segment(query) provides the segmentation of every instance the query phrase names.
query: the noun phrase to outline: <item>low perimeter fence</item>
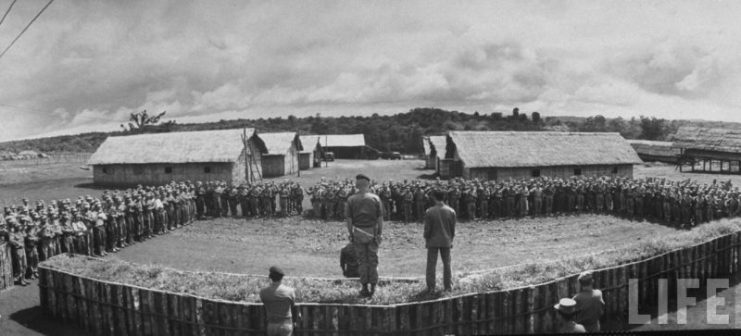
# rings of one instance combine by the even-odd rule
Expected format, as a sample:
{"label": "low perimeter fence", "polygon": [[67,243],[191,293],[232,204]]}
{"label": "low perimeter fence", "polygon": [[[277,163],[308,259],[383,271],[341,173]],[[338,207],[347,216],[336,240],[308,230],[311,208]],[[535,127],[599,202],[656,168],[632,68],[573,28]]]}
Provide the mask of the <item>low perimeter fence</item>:
{"label": "low perimeter fence", "polygon": [[[560,298],[573,296],[578,290],[577,274],[541,284],[492,292],[475,293],[429,301],[387,305],[303,303],[297,304],[303,316],[294,335],[409,335],[541,333],[555,332],[559,326],[553,306]],[[217,300],[83,277],[42,264],[39,281],[41,304],[47,313],[59,320],[76,324],[96,335],[265,335],[263,304]],[[629,279],[638,280],[633,300],[639,299],[639,311],[643,314],[654,311],[658,303],[659,279],[667,279],[668,293],[676,293],[676,279],[696,278],[701,279],[727,277],[738,272],[741,243],[741,233],[735,232],[702,243],[631,263],[594,271],[595,287],[602,290],[606,306],[602,324],[612,329],[628,329],[629,291]]]}

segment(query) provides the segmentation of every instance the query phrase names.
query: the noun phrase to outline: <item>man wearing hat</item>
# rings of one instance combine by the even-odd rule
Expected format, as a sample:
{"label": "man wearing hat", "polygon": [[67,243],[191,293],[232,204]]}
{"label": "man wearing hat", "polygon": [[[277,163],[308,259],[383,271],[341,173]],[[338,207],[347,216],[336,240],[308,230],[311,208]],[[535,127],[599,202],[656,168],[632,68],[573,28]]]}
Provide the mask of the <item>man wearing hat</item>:
{"label": "man wearing hat", "polygon": [[[360,173],[356,178],[357,193],[349,197],[345,207],[345,215],[350,241],[354,243],[358,259],[360,280],[362,285],[361,296],[373,296],[378,279],[378,249],[381,239],[383,224],[383,209],[380,198],[376,195],[369,192],[370,178]],[[368,284],[371,286],[369,291]]]}
{"label": "man wearing hat", "polygon": [[558,313],[559,319],[561,322],[561,326],[559,329],[559,333],[569,334],[572,333],[586,333],[584,326],[575,322],[574,318],[576,314],[576,302],[572,299],[566,298],[562,298],[554,307]]}
{"label": "man wearing hat", "polygon": [[575,321],[583,325],[586,330],[591,333],[600,331],[600,318],[603,314],[605,303],[603,299],[601,291],[593,288],[593,275],[591,271],[584,271],[578,278],[579,284],[580,282],[581,291],[572,298],[576,303],[577,317],[576,315]]}
{"label": "man wearing hat", "polygon": [[270,286],[263,288],[260,292],[260,298],[264,305],[265,316],[267,321],[267,336],[288,336],[292,335],[293,329],[293,323],[299,321],[301,317],[299,312],[295,305],[295,290],[282,284],[282,280],[285,274],[278,266],[272,266],[269,270]]}

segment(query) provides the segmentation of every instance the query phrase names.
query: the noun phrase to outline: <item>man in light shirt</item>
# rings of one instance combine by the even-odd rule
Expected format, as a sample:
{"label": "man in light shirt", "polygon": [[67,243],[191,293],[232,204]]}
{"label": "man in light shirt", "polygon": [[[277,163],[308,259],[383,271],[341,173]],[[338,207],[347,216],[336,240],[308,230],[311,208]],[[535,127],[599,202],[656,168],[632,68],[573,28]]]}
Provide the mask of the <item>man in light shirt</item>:
{"label": "man in light shirt", "polygon": [[269,277],[272,281],[270,285],[260,291],[260,298],[264,305],[267,324],[267,336],[291,336],[293,332],[293,324],[301,319],[300,313],[295,305],[295,290],[282,284],[282,280],[284,276],[284,272],[278,266],[272,266],[269,270]]}

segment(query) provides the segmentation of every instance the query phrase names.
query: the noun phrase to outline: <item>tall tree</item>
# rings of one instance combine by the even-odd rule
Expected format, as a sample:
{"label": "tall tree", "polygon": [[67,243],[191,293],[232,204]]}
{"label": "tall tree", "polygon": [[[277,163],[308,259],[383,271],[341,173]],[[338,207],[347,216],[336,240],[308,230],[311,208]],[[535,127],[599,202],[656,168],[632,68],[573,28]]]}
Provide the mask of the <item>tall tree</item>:
{"label": "tall tree", "polygon": [[166,111],[162,111],[162,112],[156,115],[149,115],[146,109],[142,111],[137,113],[131,113],[128,124],[128,130],[125,125],[121,124],[121,126],[125,132],[134,133],[143,133],[148,126],[153,126],[159,123],[160,119],[166,114]]}

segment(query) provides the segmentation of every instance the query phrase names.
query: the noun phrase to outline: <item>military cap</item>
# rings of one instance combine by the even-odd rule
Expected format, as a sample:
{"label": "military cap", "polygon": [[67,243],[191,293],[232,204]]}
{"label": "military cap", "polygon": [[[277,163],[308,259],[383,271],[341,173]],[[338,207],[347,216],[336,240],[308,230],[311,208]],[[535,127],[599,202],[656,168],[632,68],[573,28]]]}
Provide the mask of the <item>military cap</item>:
{"label": "military cap", "polygon": [[558,303],[554,305],[554,308],[558,311],[562,313],[567,315],[571,315],[575,313],[576,311],[576,301],[572,299],[568,298],[562,298]]}
{"label": "military cap", "polygon": [[285,274],[281,268],[275,265],[270,267],[269,272],[271,274],[277,274],[282,276],[286,275]]}
{"label": "military cap", "polygon": [[368,180],[366,181],[370,182],[370,178],[363,174],[359,174],[357,175],[356,176],[356,180],[363,179]]}

